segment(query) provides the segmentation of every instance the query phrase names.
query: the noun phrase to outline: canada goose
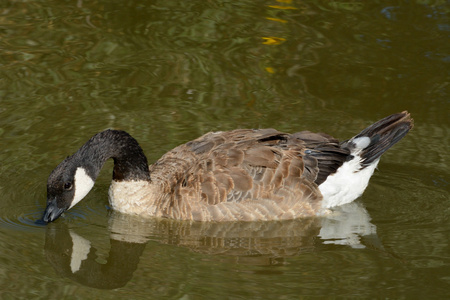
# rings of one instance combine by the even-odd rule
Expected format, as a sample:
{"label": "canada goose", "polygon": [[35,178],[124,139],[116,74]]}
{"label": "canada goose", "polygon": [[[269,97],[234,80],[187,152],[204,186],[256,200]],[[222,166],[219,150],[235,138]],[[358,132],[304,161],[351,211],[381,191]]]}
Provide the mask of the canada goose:
{"label": "canada goose", "polygon": [[123,213],[196,221],[277,220],[320,215],[327,212],[329,208],[351,202],[363,193],[383,153],[402,138],[414,126],[409,112],[405,111],[387,117],[373,124],[349,140],[341,142],[327,134],[305,131],[289,134],[272,129],[240,129],[224,132],[211,132],[170,151],[149,167],[146,157],[137,141],[126,132],[117,130],[106,130],[95,135],[74,154],[68,157],[53,170],[47,181],[47,204],[43,217],[44,223],[53,221],[84,198],[91,189],[105,161],[112,157],[114,161],[113,180],[109,190],[109,200],[112,208]]}

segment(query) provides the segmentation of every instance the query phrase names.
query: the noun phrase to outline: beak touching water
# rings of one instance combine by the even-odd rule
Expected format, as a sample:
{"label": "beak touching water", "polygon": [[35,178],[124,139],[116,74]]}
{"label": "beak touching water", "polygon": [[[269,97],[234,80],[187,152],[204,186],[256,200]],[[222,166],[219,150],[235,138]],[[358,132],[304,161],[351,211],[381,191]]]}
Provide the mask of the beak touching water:
{"label": "beak touching water", "polygon": [[57,205],[57,203],[56,198],[53,199],[47,202],[47,206],[43,215],[42,220],[47,223],[51,222],[57,219],[66,209],[67,208],[59,208]]}

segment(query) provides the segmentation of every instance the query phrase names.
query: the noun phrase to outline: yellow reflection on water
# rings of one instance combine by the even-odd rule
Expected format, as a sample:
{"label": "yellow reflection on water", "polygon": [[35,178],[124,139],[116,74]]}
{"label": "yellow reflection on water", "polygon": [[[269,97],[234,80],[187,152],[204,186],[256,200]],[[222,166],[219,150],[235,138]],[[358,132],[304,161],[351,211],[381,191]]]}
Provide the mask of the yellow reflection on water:
{"label": "yellow reflection on water", "polygon": [[286,6],[272,5],[267,6],[273,8],[278,9],[293,10],[299,9],[298,8],[290,6]]}
{"label": "yellow reflection on water", "polygon": [[285,38],[275,37],[271,36],[273,37],[262,37],[263,41],[264,40],[263,44],[270,45],[278,45],[286,41],[286,39]]}
{"label": "yellow reflection on water", "polygon": [[278,22],[283,23],[287,23],[288,21],[282,19],[276,18],[266,17],[267,20],[269,20]]}

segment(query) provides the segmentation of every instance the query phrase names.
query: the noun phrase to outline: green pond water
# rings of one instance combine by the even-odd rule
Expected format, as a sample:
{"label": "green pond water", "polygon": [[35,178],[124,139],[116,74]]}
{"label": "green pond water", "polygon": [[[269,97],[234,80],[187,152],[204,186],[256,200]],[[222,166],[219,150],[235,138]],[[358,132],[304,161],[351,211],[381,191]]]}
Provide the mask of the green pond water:
{"label": "green pond water", "polygon": [[[0,1],[0,299],[291,299],[316,298],[443,299],[450,295],[450,196],[449,17],[450,7],[446,1],[288,1],[80,1]],[[305,130],[324,132],[346,140],[380,118],[406,109],[414,116],[415,128],[400,142],[384,155],[365,193],[353,203],[339,208],[333,217],[277,222],[233,223],[195,223],[135,218],[110,211],[107,193],[113,165],[108,161],[90,195],[53,224],[38,227],[34,222],[42,216],[46,200],[46,180],[52,169],[94,134],[109,127],[126,130],[138,140],[151,163],[172,148],[210,131],[270,127],[289,132]]]}

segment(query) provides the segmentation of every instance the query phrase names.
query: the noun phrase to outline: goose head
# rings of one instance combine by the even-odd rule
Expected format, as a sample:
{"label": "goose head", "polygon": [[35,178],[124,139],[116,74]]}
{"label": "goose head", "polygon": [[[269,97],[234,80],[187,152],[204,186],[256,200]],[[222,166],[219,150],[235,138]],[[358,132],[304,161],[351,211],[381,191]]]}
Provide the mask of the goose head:
{"label": "goose head", "polygon": [[147,160],[142,149],[134,138],[124,131],[114,130],[106,130],[95,135],[80,148],[76,153],[62,161],[51,173],[47,182],[47,202],[45,211],[42,220],[47,223],[56,220],[65,211],[70,209],[83,199],[91,190],[100,171],[105,162],[110,158],[114,158],[114,163],[113,180],[118,181],[150,180],[150,174]]}
{"label": "goose head", "polygon": [[46,222],[50,222],[55,220],[65,211],[71,208],[85,197],[94,185],[95,179],[96,176],[87,168],[83,166],[72,156],[67,158],[54,169],[48,178],[47,187],[47,204],[43,219]]}

